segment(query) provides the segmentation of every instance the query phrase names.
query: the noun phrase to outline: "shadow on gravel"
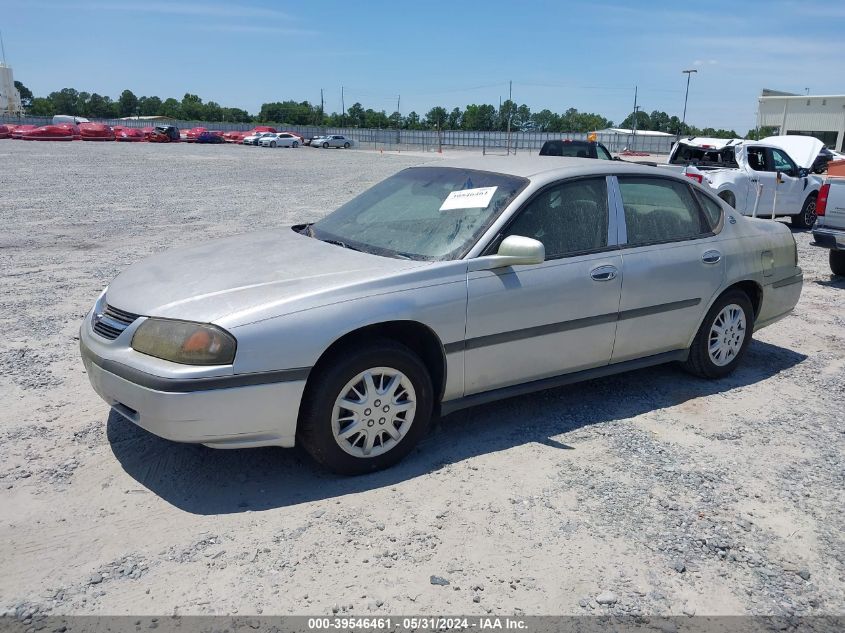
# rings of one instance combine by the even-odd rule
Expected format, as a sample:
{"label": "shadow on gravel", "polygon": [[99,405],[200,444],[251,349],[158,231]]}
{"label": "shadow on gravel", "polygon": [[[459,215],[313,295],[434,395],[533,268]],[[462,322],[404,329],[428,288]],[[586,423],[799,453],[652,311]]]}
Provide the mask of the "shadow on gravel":
{"label": "shadow on gravel", "polygon": [[652,368],[506,400],[455,413],[435,424],[429,436],[402,462],[389,470],[358,477],[338,477],[317,467],[303,450],[270,448],[234,450],[216,450],[197,445],[175,443],[154,436],[112,412],[108,418],[107,435],[113,452],[126,472],[140,484],[173,505],[188,512],[206,515],[266,510],[393,485],[481,454],[493,453],[528,443],[536,443],[577,456],[577,447],[560,442],[554,437],[587,426],[607,423],[763,381],[802,362],[807,356],[765,342],[753,341],[742,366],[734,374],[722,380],[708,381],[693,377],[670,365]]}
{"label": "shadow on gravel", "polygon": [[828,280],[817,280],[815,283],[819,285],[827,287],[840,288],[845,288],[845,277],[842,277],[831,275]]}

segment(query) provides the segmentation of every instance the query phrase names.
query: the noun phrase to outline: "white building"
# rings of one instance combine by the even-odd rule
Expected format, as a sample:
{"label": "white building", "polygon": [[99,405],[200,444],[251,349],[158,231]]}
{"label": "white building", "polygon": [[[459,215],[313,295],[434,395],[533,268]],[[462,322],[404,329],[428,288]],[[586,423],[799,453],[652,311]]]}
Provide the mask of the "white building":
{"label": "white building", "polygon": [[12,68],[1,62],[0,63],[0,114],[5,114],[18,115],[22,113],[22,109],[20,95],[14,84]]}
{"label": "white building", "polygon": [[813,136],[819,139],[829,148],[842,151],[845,144],[845,95],[801,95],[764,89],[758,100],[758,123],[759,127],[770,126],[778,128],[780,134],[796,134]]}

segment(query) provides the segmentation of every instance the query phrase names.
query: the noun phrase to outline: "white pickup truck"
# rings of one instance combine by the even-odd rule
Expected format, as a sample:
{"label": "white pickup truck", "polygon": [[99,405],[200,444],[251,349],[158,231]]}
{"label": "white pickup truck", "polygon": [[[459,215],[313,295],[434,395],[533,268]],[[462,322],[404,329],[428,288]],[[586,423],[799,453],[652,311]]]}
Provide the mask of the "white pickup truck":
{"label": "white pickup truck", "polygon": [[845,177],[828,177],[821,188],[817,200],[817,212],[818,218],[813,230],[814,246],[829,249],[829,260],[831,271],[836,275],[845,276]]}
{"label": "white pickup truck", "polygon": [[719,196],[743,215],[767,217],[789,216],[794,227],[806,229],[812,227],[816,218],[816,201],[822,179],[811,175],[811,166],[824,144],[811,136],[771,136],[756,142],[739,139],[693,138],[682,139],[675,144],[670,155],[668,167],[678,170],[702,184],[709,185]]}

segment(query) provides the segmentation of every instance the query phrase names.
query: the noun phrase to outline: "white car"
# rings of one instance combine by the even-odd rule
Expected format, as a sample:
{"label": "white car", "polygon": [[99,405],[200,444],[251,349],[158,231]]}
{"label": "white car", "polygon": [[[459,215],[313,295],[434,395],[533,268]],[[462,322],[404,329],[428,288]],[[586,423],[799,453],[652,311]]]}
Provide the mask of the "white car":
{"label": "white car", "polygon": [[275,136],[275,134],[271,132],[262,132],[247,136],[243,139],[242,144],[249,145],[259,145],[260,140],[265,137],[270,136]]}
{"label": "white car", "polygon": [[811,167],[822,146],[822,142],[812,137],[794,135],[768,137],[758,141],[735,139],[695,138],[682,139],[673,147],[668,166],[709,187],[722,199],[743,215],[767,217],[789,216],[794,227],[805,229],[812,227],[816,219],[816,202],[822,179],[810,174]]}
{"label": "white car", "polygon": [[300,144],[300,138],[290,133],[280,133],[272,134],[272,133],[261,137],[258,141],[258,144],[262,147],[288,147],[297,148]]}
{"label": "white car", "polygon": [[328,135],[318,138],[314,138],[311,143],[311,147],[320,148],[343,148],[347,149],[351,147],[353,143],[353,140],[342,135]]}

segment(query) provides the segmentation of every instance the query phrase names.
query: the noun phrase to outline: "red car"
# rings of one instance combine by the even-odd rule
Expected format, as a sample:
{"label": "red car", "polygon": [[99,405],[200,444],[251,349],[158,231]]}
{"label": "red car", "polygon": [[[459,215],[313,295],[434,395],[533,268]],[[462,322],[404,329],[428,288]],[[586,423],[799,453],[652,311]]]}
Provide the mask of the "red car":
{"label": "red car", "polygon": [[11,130],[8,126],[4,125],[0,125],[0,139],[3,139],[10,138],[11,134]]}
{"label": "red car", "polygon": [[74,141],[74,136],[73,131],[68,127],[60,125],[48,125],[25,131],[21,136],[22,140],[31,141]]}
{"label": "red car", "polygon": [[23,134],[26,132],[36,129],[39,126],[31,125],[24,125],[12,126],[10,135],[12,139],[21,139]]}
{"label": "red car", "polygon": [[127,142],[142,142],[147,140],[144,131],[138,128],[122,128],[118,131],[116,131],[116,141]]}
{"label": "red car", "polygon": [[79,125],[81,140],[86,141],[115,141],[115,135],[113,129],[107,125],[88,122],[90,123],[80,123]]}

